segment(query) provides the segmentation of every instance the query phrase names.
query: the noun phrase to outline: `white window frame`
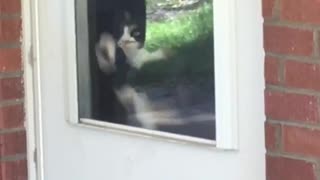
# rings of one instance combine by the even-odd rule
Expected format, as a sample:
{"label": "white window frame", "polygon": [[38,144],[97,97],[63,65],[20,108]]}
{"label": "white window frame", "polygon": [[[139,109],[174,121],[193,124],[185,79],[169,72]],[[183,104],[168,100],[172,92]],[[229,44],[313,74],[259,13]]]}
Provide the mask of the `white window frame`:
{"label": "white window frame", "polygon": [[[78,112],[78,104],[76,64],[75,6],[74,1],[65,1],[65,6],[62,11],[66,16],[65,37],[67,46],[64,57],[67,61],[65,70],[67,78],[64,88],[67,96],[66,101],[68,104],[68,117],[65,119],[76,128],[80,127],[103,128],[107,130],[111,130],[117,133],[124,133],[132,135],[142,135],[142,137],[154,137],[177,142],[188,142],[210,146],[222,150],[238,150],[238,125],[239,119],[238,110],[239,84],[237,66],[237,36],[237,24],[235,15],[236,5],[236,0],[216,0],[214,3],[214,39],[215,47],[214,51],[215,57],[216,119],[216,140],[215,142],[172,134],[115,124],[82,119],[79,123]],[[28,157],[36,158],[36,161],[28,161],[29,173],[29,179],[43,179],[43,173],[37,173],[35,166],[40,166],[39,170],[41,170],[42,152],[35,153],[35,149],[41,149],[42,145],[41,126],[41,115],[40,82],[39,53],[41,53],[41,46],[39,43],[40,36],[38,24],[38,11],[42,8],[38,6],[37,0],[31,1],[22,1],[23,32],[23,53],[25,77],[26,115],[27,121],[26,121],[28,140]]]}
{"label": "white window frame", "polygon": [[[218,148],[230,150],[236,150],[238,146],[238,114],[237,110],[238,100],[238,87],[237,73],[236,34],[235,0],[226,0],[222,1],[218,0],[214,1],[214,36],[215,72],[215,96],[216,100],[215,104],[216,110],[216,139],[214,142],[210,140],[204,140],[199,138],[185,137],[185,136],[133,127],[105,122],[101,122],[88,119],[80,119],[80,123],[90,126],[91,125],[118,130],[125,133],[138,134],[145,136],[150,136],[168,138],[172,140],[180,140],[193,143],[212,145]],[[75,12],[70,10],[75,8],[73,2],[68,2],[67,7],[70,11],[68,11],[68,33],[66,42],[70,48],[68,51],[66,59],[69,59],[68,67],[69,101],[70,112],[69,121],[75,125],[79,125],[78,110],[78,94],[74,92],[77,90],[76,58],[75,60],[76,55],[75,40],[76,42],[75,29],[76,25],[74,19]],[[81,6],[83,11],[86,7]],[[88,21],[85,17],[83,21]],[[74,58],[74,61],[69,60]],[[81,2],[86,0],[80,0]]]}

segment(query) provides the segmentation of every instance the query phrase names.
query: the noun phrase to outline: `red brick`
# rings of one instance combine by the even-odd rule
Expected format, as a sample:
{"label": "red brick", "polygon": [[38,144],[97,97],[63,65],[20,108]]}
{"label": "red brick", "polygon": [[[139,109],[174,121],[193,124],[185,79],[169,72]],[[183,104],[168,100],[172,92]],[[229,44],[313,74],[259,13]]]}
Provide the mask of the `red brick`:
{"label": "red brick", "polygon": [[12,128],[23,127],[24,114],[24,110],[23,105],[15,105],[13,106],[9,106],[0,108],[0,130],[3,129],[8,129]]}
{"label": "red brick", "polygon": [[21,9],[21,0],[0,0],[0,14],[5,14],[16,13],[20,13]]}
{"label": "red brick", "polygon": [[289,93],[285,93],[273,91],[266,91],[265,96],[265,109],[267,117],[271,119],[293,121],[309,123],[316,123],[320,121],[319,112],[319,107],[320,107],[318,102],[317,97],[313,96],[295,94]]}
{"label": "red brick", "polygon": [[26,153],[26,136],[25,131],[21,131],[23,132],[17,132],[5,134],[0,135],[0,155],[3,156],[8,156],[13,155]]}
{"label": "red brick", "polygon": [[281,19],[288,20],[288,21],[301,22],[309,23],[320,24],[320,10],[319,12],[320,6],[320,1],[318,0],[282,0],[281,7],[282,7],[281,12]]}
{"label": "red brick", "polygon": [[17,161],[7,162],[2,162],[0,165],[1,174],[0,177],[1,180],[26,180],[28,179],[27,170],[27,161],[25,160],[21,160]]}
{"label": "red brick", "polygon": [[283,129],[283,137],[282,141],[283,145],[283,150],[286,152],[298,154],[302,155],[320,157],[320,140],[319,142],[320,136],[320,131],[318,130],[303,128],[291,126],[284,126]]}
{"label": "red brick", "polygon": [[21,50],[18,48],[10,48],[12,49],[7,48],[5,49],[0,49],[0,72],[12,72],[21,70]]}
{"label": "red brick", "polygon": [[308,56],[312,54],[313,52],[313,32],[308,30],[302,30],[285,27],[269,26],[265,26],[264,31],[264,46],[266,51],[269,52],[295,55]]}
{"label": "red brick", "polygon": [[15,42],[20,42],[21,26],[21,20],[19,19],[9,18],[11,19],[0,19],[0,43]]}
{"label": "red brick", "polygon": [[23,96],[23,88],[22,79],[20,78],[8,78],[6,79],[0,79],[0,101],[5,100],[22,98]]}
{"label": "red brick", "polygon": [[280,80],[279,73],[279,64],[280,64],[278,59],[270,57],[266,57],[265,60],[265,79],[267,84],[278,84]]}
{"label": "red brick", "polygon": [[307,162],[299,160],[291,159],[280,157],[275,157],[267,156],[266,162],[267,162],[266,168],[266,172],[267,176],[266,180],[316,180],[315,169],[315,165],[312,163]]}
{"label": "red brick", "polygon": [[275,0],[263,0],[263,16],[266,17],[272,17],[273,7],[274,9],[275,4]]}
{"label": "red brick", "polygon": [[270,151],[276,150],[278,141],[277,136],[277,134],[279,130],[280,126],[275,124],[266,123],[265,126],[265,142],[267,150],[272,150]]}
{"label": "red brick", "polygon": [[316,64],[310,64],[297,62],[291,61],[287,61],[285,64],[285,85],[292,87],[316,90],[320,91],[320,82],[319,84],[320,76],[320,65]]}

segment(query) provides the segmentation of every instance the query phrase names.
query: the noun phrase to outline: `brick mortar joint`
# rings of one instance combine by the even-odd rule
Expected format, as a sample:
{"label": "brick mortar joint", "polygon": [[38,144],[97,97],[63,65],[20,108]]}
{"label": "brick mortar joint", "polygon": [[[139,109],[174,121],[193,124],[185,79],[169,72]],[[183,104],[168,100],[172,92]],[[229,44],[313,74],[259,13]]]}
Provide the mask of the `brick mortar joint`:
{"label": "brick mortar joint", "polygon": [[292,94],[303,95],[316,97],[320,97],[320,92],[315,90],[306,89],[302,88],[289,87],[284,85],[278,84],[280,85],[266,84],[265,91],[270,91],[284,93]]}
{"label": "brick mortar joint", "polygon": [[318,31],[314,31],[314,40],[313,38],[314,44],[314,56],[319,58],[320,56],[320,44],[319,46],[320,41],[319,34],[319,29]]}
{"label": "brick mortar joint", "polygon": [[275,0],[274,3],[274,5],[272,11],[273,20],[276,21],[280,20],[281,16],[281,1],[279,0]]}
{"label": "brick mortar joint", "polygon": [[283,60],[280,60],[279,58],[279,62],[278,73],[279,84],[284,85],[285,83],[285,62],[287,61]]}
{"label": "brick mortar joint", "polygon": [[286,126],[294,127],[299,128],[303,128],[311,130],[319,130],[320,132],[320,125],[318,124],[311,124],[300,122],[293,121],[287,120],[282,120],[268,119],[268,122],[271,124],[279,124],[281,127]]}
{"label": "brick mortar joint", "polygon": [[0,129],[0,136],[2,135],[6,135],[20,133],[24,132],[25,134],[26,130],[24,127],[20,127],[18,128],[14,128],[4,129]]}
{"label": "brick mortar joint", "polygon": [[266,155],[272,157],[286,158],[289,159],[303,161],[309,163],[315,164],[318,165],[318,163],[320,160],[319,158],[303,156],[303,155],[294,154],[290,153],[280,152],[273,152],[267,151]]}
{"label": "brick mortar joint", "polygon": [[316,178],[318,180],[320,180],[320,160],[317,160],[315,170],[314,168],[315,172]]}
{"label": "brick mortar joint", "polygon": [[300,30],[307,30],[309,31],[320,30],[320,25],[318,25],[310,23],[298,22],[294,22],[282,20],[269,19],[265,19],[264,24],[264,26],[268,26],[283,27],[295,29]]}
{"label": "brick mortar joint", "polygon": [[276,134],[277,132],[276,136],[277,140],[276,138],[277,151],[283,151],[283,142],[282,144],[283,135],[282,124],[278,124],[280,125],[277,125],[277,130]]}
{"label": "brick mortar joint", "polygon": [[6,156],[0,157],[0,163],[7,162],[14,162],[16,161],[27,160],[27,154],[25,153],[21,153],[23,154],[18,154]]}
{"label": "brick mortar joint", "polygon": [[23,76],[24,71],[22,70],[18,71],[12,72],[0,72],[0,79],[7,79],[18,78],[22,78]]}
{"label": "brick mortar joint", "polygon": [[266,123],[275,127],[276,129],[274,136],[275,134],[275,148],[273,149],[268,150],[268,151],[275,152],[280,152],[281,148],[281,140],[282,136],[281,131],[281,123],[276,122],[272,121],[271,122],[268,118],[266,121]]}
{"label": "brick mortar joint", "polygon": [[8,100],[0,101],[0,108],[7,107],[9,107],[19,105],[24,105],[24,99],[22,98],[20,99]]}
{"label": "brick mortar joint", "polygon": [[0,49],[16,48],[22,48],[22,42],[4,42],[0,43]]}
{"label": "brick mortar joint", "polygon": [[22,18],[22,14],[17,12],[18,13],[0,13],[0,20],[9,20],[13,19],[13,20],[17,19],[21,19]]}
{"label": "brick mortar joint", "polygon": [[[318,115],[320,118],[320,97],[317,97],[318,111]],[[318,123],[319,127],[320,125],[320,120]]]}
{"label": "brick mortar joint", "polygon": [[298,62],[307,63],[320,64],[320,60],[319,62],[320,57],[310,56],[301,56],[286,54],[282,54],[270,52],[266,51],[265,54],[266,56],[276,58],[280,60],[281,61],[294,61]]}
{"label": "brick mortar joint", "polygon": [[320,97],[320,93],[316,91],[305,89],[289,88],[285,86],[277,85],[270,85],[268,84],[265,89],[265,92],[281,93],[291,95],[307,96],[308,97],[318,99],[316,98]]}

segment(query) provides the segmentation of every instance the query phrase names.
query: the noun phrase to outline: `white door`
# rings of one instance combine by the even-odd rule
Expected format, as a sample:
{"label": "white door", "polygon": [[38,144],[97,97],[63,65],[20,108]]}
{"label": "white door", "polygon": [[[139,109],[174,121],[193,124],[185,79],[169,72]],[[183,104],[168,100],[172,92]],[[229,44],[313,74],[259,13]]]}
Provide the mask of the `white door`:
{"label": "white door", "polygon": [[[215,24],[215,67],[217,92],[216,107],[216,141],[130,127],[83,119],[79,119],[76,59],[76,28],[75,12],[86,9],[82,1],[64,0],[37,0],[35,1],[23,1],[24,44],[26,97],[28,124],[28,138],[29,158],[34,158],[35,162],[29,161],[30,180],[169,180],[211,180],[215,179],[228,180],[259,180],[265,179],[264,117],[264,109],[263,92],[264,88],[263,69],[262,30],[261,1],[251,0],[240,1],[234,0],[214,2]],[[84,21],[88,18],[83,16]]]}

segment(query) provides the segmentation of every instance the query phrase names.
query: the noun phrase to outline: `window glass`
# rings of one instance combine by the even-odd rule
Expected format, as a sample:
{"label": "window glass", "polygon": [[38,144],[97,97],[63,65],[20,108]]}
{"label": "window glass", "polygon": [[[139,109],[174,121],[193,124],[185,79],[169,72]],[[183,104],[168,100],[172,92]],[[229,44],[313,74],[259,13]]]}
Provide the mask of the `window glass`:
{"label": "window glass", "polygon": [[102,121],[189,136],[215,140],[215,86],[214,79],[213,0],[81,0],[77,0],[76,4],[77,40],[77,65],[79,114],[80,118],[87,118]]}

